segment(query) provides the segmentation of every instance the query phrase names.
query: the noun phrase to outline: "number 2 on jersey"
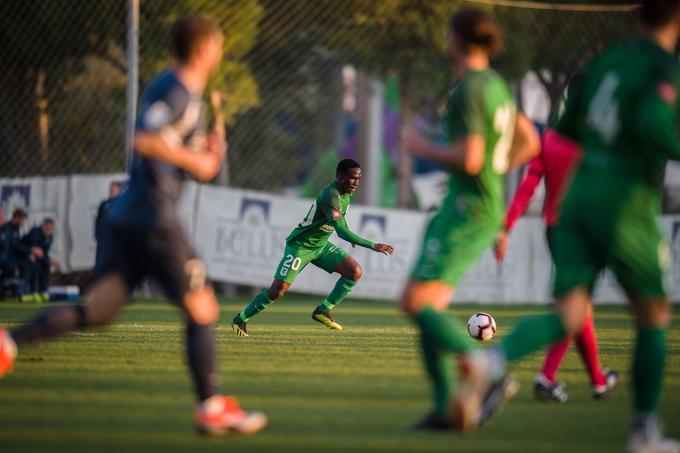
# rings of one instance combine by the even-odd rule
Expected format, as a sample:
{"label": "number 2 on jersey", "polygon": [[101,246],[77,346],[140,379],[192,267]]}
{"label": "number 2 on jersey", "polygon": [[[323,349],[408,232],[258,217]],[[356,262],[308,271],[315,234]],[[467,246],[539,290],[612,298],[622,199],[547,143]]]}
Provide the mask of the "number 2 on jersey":
{"label": "number 2 on jersey", "polygon": [[505,104],[498,107],[495,112],[493,126],[495,131],[500,135],[493,149],[492,166],[494,171],[499,174],[505,174],[509,166],[509,156],[512,144],[513,137],[516,118],[516,110],[512,104]]}

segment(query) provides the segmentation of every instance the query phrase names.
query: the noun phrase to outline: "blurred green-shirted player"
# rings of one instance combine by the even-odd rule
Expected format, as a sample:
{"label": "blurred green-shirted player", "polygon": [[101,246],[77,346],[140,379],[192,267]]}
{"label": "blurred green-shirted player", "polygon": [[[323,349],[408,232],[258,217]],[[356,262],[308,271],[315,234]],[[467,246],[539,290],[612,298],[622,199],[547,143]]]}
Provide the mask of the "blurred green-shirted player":
{"label": "blurred green-shirted player", "polygon": [[680,138],[677,130],[680,84],[680,66],[673,54],[680,32],[680,0],[649,0],[644,2],[641,11],[645,34],[611,48],[590,64],[581,88],[568,99],[566,110],[558,125],[559,132],[579,142],[584,150],[583,158],[564,201],[562,215],[555,234],[554,260],[556,267],[554,294],[557,299],[557,313],[522,321],[500,346],[489,354],[492,380],[503,373],[506,361],[512,361],[578,330],[585,316],[593,282],[601,269],[610,267],[627,294],[636,318],[637,334],[632,373],[635,413],[627,452],[679,452],[680,443],[662,437],[655,416],[660,397],[666,357],[666,332],[672,314],[664,284],[664,275],[669,257],[657,221],[660,210],[659,195],[667,159],[680,159]]}
{"label": "blurred green-shirted player", "polygon": [[449,408],[450,389],[452,382],[452,353],[474,352],[479,346],[466,333],[465,327],[442,313],[451,301],[455,287],[461,278],[480,257],[485,249],[492,246],[502,225],[504,210],[503,176],[507,170],[527,161],[538,152],[538,136],[526,117],[518,113],[508,85],[489,65],[489,57],[502,48],[502,38],[497,27],[486,14],[478,10],[466,8],[454,15],[450,23],[449,45],[454,68],[460,80],[449,97],[445,126],[451,144],[445,147],[438,146],[425,140],[413,129],[406,134],[405,145],[413,155],[445,165],[450,171],[449,191],[441,207],[428,226],[423,242],[421,254],[401,301],[402,309],[412,317],[421,331],[421,345],[426,369],[433,383],[434,409],[416,426],[421,429],[469,429],[470,417],[459,416],[460,408]]}
{"label": "blurred green-shirted player", "polygon": [[351,243],[391,256],[394,251],[392,246],[385,244],[376,244],[353,233],[347,226],[345,218],[350,202],[351,194],[358,188],[362,175],[360,166],[355,160],[345,159],[338,164],[336,171],[336,180],[325,187],[320,193],[303,220],[291,233],[287,238],[284,254],[277,268],[271,287],[257,295],[231,322],[238,336],[248,336],[246,324],[251,318],[286,293],[298,274],[309,262],[329,273],[338,272],[341,276],[335,287],[323,302],[312,314],[312,319],[321,323],[334,330],[342,330],[341,326],[331,317],[330,311],[346,297],[360,278],[362,273],[361,267],[346,251],[329,241],[333,231],[337,232],[339,237]]}

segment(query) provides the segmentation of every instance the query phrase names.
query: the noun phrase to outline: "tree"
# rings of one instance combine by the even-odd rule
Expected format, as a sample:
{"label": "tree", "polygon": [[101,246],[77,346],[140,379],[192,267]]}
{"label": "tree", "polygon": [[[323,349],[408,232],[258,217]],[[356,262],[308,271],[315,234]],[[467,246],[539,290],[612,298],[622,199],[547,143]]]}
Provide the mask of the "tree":
{"label": "tree", "polygon": [[[0,103],[0,172],[11,175],[117,171],[123,170],[124,147],[125,90],[127,63],[124,52],[126,35],[126,2],[118,0],[73,3],[69,0],[9,0],[0,3],[0,48],[4,65],[0,75],[0,92],[6,101]],[[211,16],[222,26],[225,36],[225,59],[211,85],[227,92],[229,98],[224,111],[227,122],[234,122],[235,116],[259,104],[257,88],[248,68],[242,61],[255,39],[261,8],[256,0],[155,0],[141,2],[140,45],[140,70],[142,86],[157,71],[169,64],[168,41],[171,26],[179,16],[200,13]]]}
{"label": "tree", "polygon": [[616,42],[630,35],[635,28],[634,15],[631,11],[566,11],[495,6],[494,12],[498,22],[503,30],[507,45],[507,53],[498,61],[498,69],[511,80],[519,80],[530,71],[534,72],[544,87],[549,97],[553,114],[557,111],[567,83],[576,74],[584,70],[587,63],[596,55]]}

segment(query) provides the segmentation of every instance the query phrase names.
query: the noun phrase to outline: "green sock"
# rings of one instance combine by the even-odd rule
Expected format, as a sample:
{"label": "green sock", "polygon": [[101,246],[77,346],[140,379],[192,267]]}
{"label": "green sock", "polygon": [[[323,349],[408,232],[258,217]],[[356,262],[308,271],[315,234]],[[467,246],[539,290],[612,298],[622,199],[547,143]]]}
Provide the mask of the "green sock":
{"label": "green sock", "polygon": [[269,305],[274,302],[268,297],[268,290],[264,290],[256,296],[244,310],[239,313],[238,317],[240,317],[243,322],[246,322],[252,317],[263,310]]}
{"label": "green sock", "polygon": [[559,340],[566,336],[566,331],[560,318],[555,312],[547,315],[526,318],[521,321],[515,328],[510,335],[504,338],[500,346],[503,351],[508,362],[516,360],[530,353],[542,348]]}
{"label": "green sock", "polygon": [[638,332],[633,365],[634,408],[638,412],[651,413],[656,410],[661,393],[664,374],[666,355],[666,329],[638,326]]}
{"label": "green sock", "polygon": [[335,286],[331,292],[323,302],[323,303],[316,308],[320,312],[327,312],[334,308],[338,304],[349,294],[357,282],[353,280],[343,277],[341,277],[337,282]]}
{"label": "green sock", "polygon": [[464,326],[457,321],[438,312],[431,307],[427,307],[418,313],[414,319],[424,333],[428,334],[442,350],[458,353],[464,353],[479,347],[468,335]]}
{"label": "green sock", "polygon": [[447,417],[448,413],[448,399],[453,381],[452,371],[453,367],[450,354],[444,354],[437,345],[435,340],[425,332],[421,332],[421,344],[425,368],[431,379],[433,386],[434,409],[437,414],[442,417]]}

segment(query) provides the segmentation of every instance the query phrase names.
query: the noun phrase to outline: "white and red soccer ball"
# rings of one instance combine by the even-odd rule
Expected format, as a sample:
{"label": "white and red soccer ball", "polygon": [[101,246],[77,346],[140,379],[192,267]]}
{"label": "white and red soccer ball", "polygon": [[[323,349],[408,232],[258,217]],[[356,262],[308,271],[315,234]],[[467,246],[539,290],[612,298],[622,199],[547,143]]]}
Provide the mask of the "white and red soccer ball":
{"label": "white and red soccer ball", "polygon": [[483,312],[478,312],[470,317],[467,324],[467,330],[471,337],[481,341],[488,341],[496,334],[496,323],[494,319],[490,314]]}

